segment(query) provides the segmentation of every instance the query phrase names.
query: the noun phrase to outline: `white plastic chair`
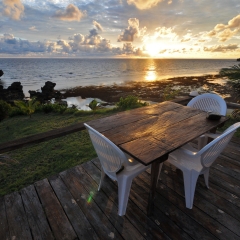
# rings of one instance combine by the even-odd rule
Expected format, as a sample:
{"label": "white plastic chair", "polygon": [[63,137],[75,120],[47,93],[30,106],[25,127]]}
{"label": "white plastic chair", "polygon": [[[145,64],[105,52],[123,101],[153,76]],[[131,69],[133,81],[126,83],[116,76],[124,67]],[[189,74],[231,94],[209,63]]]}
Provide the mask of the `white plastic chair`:
{"label": "white plastic chair", "polygon": [[185,201],[187,208],[192,209],[195,190],[197,179],[200,174],[204,174],[205,184],[209,188],[208,180],[209,176],[209,169],[212,164],[224,149],[227,145],[231,139],[234,133],[240,126],[240,121],[231,126],[221,134],[210,134],[212,138],[217,137],[209,143],[199,151],[198,151],[189,144],[184,145],[182,148],[178,149],[171,153],[169,155],[167,162],[182,170],[183,174],[184,181]]}
{"label": "white plastic chair", "polygon": [[145,166],[126,154],[121,150],[116,145],[103,135],[88,125],[84,123],[84,124],[88,131],[92,142],[101,164],[101,179],[99,184],[98,191],[100,190],[105,174],[106,174],[112,179],[118,181],[118,213],[120,216],[125,215],[129,196],[131,187],[132,181],[135,177],[151,166]]}
{"label": "white plastic chair", "polygon": [[222,115],[222,116],[226,116],[227,108],[227,106],[225,100],[217,94],[206,93],[195,97],[187,104],[187,106],[202,110],[207,112],[211,112]]}
{"label": "white plastic chair", "polygon": [[[216,94],[207,93],[203,94],[193,98],[187,105],[187,106],[198,109],[208,112],[210,112],[224,116],[226,116],[227,108],[227,106],[225,100],[217,94]],[[199,151],[201,148],[207,144],[207,140],[202,136],[198,138],[197,137],[198,146]]]}

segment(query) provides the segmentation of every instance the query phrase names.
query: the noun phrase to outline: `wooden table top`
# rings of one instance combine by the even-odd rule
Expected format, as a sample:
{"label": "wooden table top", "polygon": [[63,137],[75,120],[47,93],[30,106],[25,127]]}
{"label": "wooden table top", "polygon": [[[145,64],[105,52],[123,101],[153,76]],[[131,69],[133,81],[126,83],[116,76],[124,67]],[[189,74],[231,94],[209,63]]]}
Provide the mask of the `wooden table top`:
{"label": "wooden table top", "polygon": [[165,101],[161,103],[123,112],[107,117],[87,122],[87,124],[94,128],[108,138],[123,150],[143,164],[148,165],[164,156],[201,135],[215,128],[225,122],[227,118],[222,116],[220,120],[210,120],[206,119],[206,112],[196,109],[188,107],[172,102]]}

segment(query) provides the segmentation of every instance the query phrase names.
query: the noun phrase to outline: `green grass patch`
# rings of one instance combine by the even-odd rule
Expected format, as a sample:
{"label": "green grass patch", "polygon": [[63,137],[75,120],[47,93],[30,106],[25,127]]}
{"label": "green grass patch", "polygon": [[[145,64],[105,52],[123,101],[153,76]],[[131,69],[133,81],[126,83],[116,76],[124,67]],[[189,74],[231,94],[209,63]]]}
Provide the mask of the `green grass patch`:
{"label": "green grass patch", "polygon": [[[97,156],[92,145],[87,131],[81,131],[69,135],[35,145],[29,146],[0,155],[0,195],[4,195],[14,191],[16,191],[37,181],[56,174],[67,169],[92,159]],[[0,143],[6,142],[35,134],[48,131],[54,129],[63,127],[80,122],[85,122],[94,119],[99,118],[113,114],[119,110],[113,109],[115,110],[98,110],[94,112],[86,112],[80,111],[75,114],[63,114],[51,113],[47,114],[41,113],[34,113],[30,119],[28,116],[17,116],[5,119],[0,124]]]}

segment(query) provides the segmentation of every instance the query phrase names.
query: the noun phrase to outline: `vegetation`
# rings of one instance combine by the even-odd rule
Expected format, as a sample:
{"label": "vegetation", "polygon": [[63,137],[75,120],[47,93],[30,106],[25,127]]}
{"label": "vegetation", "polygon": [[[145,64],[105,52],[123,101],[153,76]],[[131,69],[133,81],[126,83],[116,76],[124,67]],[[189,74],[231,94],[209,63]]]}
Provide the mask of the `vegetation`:
{"label": "vegetation", "polygon": [[31,119],[31,116],[35,111],[38,105],[40,105],[40,103],[34,99],[30,99],[32,100],[24,101],[14,101],[14,104],[23,112],[21,113],[28,115]]}
{"label": "vegetation", "polygon": [[127,110],[140,107],[149,105],[145,102],[141,102],[138,98],[138,97],[130,95],[124,98],[121,97],[119,102],[117,103],[117,107],[122,110]]}
{"label": "vegetation", "polygon": [[0,121],[2,120],[8,116],[11,109],[11,106],[9,104],[2,100],[0,100]]}
{"label": "vegetation", "polygon": [[[87,131],[81,131],[35,145],[30,146],[6,153],[0,155],[0,195],[4,195],[20,189],[37,181],[53,175],[82,163],[97,156],[93,148]],[[131,96],[120,100],[118,104],[119,108],[111,109],[96,109],[93,115],[93,111],[82,111],[72,108],[68,108],[54,104],[40,105],[36,108],[34,113],[31,118],[19,112],[19,114],[2,120],[0,126],[0,143],[2,143],[58,128],[64,127],[79,122],[85,122],[90,120],[108,116],[124,109],[128,109],[132,107],[147,105],[141,102],[135,97]],[[231,118],[220,131],[224,131],[230,125],[240,120]],[[20,109],[15,107],[11,107],[10,111],[17,113]],[[240,137],[240,129],[235,136]]]}
{"label": "vegetation", "polygon": [[164,89],[163,92],[163,94],[162,98],[163,96],[163,101],[168,101],[173,99],[177,96],[178,96],[181,90],[182,89],[175,90],[174,88],[173,90],[171,85],[167,85]]}
{"label": "vegetation", "polygon": [[[96,154],[93,148],[87,132],[85,131],[80,131],[69,135],[45,142],[6,153],[0,155],[0,195],[4,195],[13,191],[18,190],[37,181],[50,176],[77,165],[96,157]],[[6,142],[35,134],[70,125],[79,122],[83,122],[102,117],[115,113],[117,109],[111,110],[97,110],[94,115],[90,112],[79,111],[78,114],[74,114],[64,113],[65,114],[53,113],[46,114],[40,113],[36,113],[30,118],[24,115],[21,115],[5,119],[1,122],[0,129],[0,143]]]}
{"label": "vegetation", "polygon": [[220,75],[224,77],[228,77],[230,85],[231,85],[233,89],[237,94],[239,97],[240,93],[240,64],[227,68],[222,68],[220,71]]}
{"label": "vegetation", "polygon": [[[96,154],[93,148],[87,131],[82,131],[71,134],[52,140],[6,153],[0,155],[0,195],[4,195],[20,189],[37,181],[53,175],[96,157]],[[122,110],[121,108],[107,109],[96,109],[94,112],[90,111],[80,111],[75,108],[70,108],[57,104],[48,103],[43,105],[36,105],[34,109],[35,113],[31,113],[25,110],[29,106],[13,107],[7,105],[8,109],[14,117],[6,118],[1,122],[0,129],[0,143],[6,142],[24,137],[58,128],[64,127],[79,122],[85,122],[94,119],[110,115]],[[136,97],[131,103],[128,97],[126,101],[122,99],[120,106],[143,106]],[[32,118],[28,118],[29,114],[31,114]],[[5,102],[1,105],[6,106]],[[8,116],[5,113],[4,117]]]}

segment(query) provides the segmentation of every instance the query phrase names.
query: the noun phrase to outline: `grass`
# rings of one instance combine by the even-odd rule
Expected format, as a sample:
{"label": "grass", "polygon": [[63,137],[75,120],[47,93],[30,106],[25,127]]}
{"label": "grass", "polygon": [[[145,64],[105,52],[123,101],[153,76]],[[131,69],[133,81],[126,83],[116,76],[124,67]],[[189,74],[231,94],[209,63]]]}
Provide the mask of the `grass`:
{"label": "grass", "polygon": [[[16,191],[37,181],[56,174],[62,171],[82,163],[96,157],[96,154],[93,148],[87,131],[82,131],[71,134],[52,140],[35,145],[26,147],[0,155],[0,195],[4,195],[14,191]],[[79,122],[84,122],[113,114],[118,110],[97,110],[94,114],[91,112],[80,112],[77,114],[61,114],[51,113],[47,114],[39,113],[33,114],[31,118],[24,116],[17,116],[3,120],[0,124],[0,143],[6,142],[35,134],[70,125]]]}
{"label": "grass", "polygon": [[[0,155],[0,195],[4,195],[16,191],[37,181],[48,177],[87,161],[88,161],[97,156],[93,148],[87,131],[81,131],[76,133],[71,134],[52,140],[35,145],[26,147]],[[115,113],[120,110],[113,109],[115,110],[96,110],[94,113],[90,112],[82,112],[80,111],[74,114],[67,114],[51,113],[47,114],[41,113],[34,113],[31,118],[22,115],[6,119],[0,122],[0,143],[7,142],[16,139],[51,130],[57,128],[64,127],[79,122],[85,122],[94,119],[110,115]],[[230,118],[220,131],[224,131],[229,126],[236,122],[240,121],[240,119],[236,119]],[[236,137],[240,137],[240,130],[239,128],[235,135]]]}

